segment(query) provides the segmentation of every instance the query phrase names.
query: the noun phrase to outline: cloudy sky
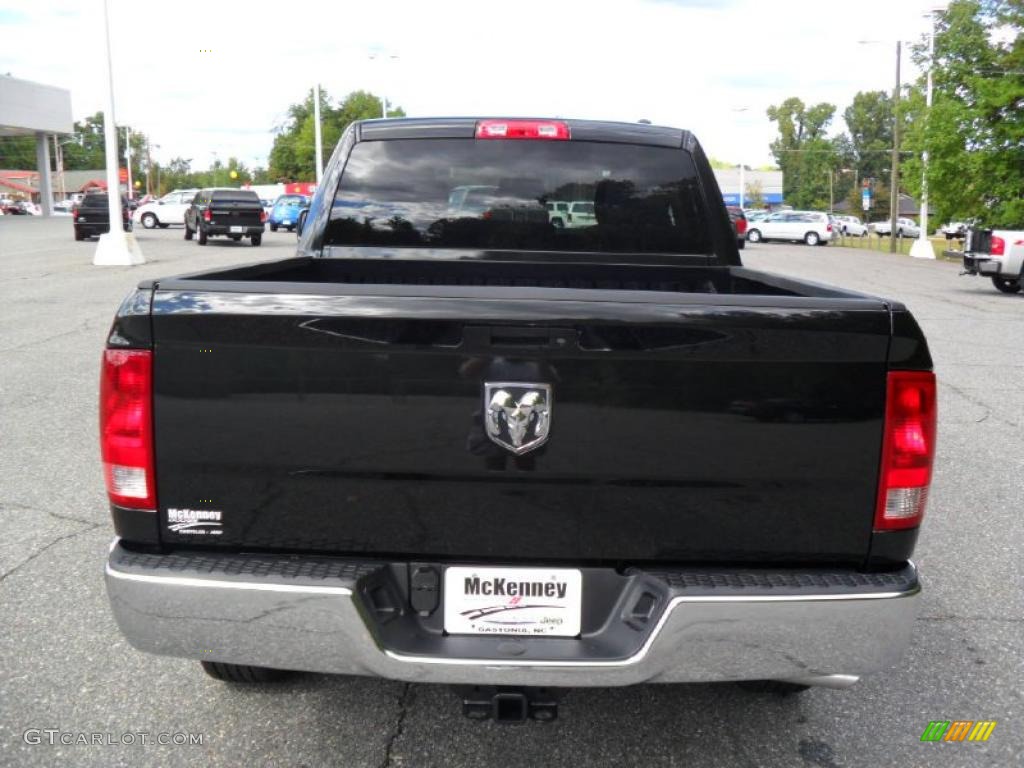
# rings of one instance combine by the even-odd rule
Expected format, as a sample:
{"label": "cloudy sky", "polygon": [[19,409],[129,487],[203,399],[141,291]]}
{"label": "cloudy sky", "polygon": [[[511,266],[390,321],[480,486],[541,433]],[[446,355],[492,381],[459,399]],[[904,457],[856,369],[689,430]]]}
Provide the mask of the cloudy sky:
{"label": "cloudy sky", "polygon": [[[844,130],[840,114],[857,90],[893,88],[896,39],[915,40],[928,28],[924,12],[935,0],[630,0],[466,1],[444,0],[349,2],[259,2],[251,0],[149,2],[110,0],[117,123],[133,125],[150,136],[160,160],[181,156],[192,159],[194,169],[234,154],[250,164],[265,164],[275,128],[316,77],[334,97],[359,88],[382,92],[412,115],[537,115],[634,121],[641,118],[693,130],[712,156],[757,165],[771,161],[767,146],[776,131],[765,115],[766,106],[791,96],[838,105],[835,130]],[[101,0],[0,0],[0,73],[69,88],[76,120],[104,107],[105,68]],[[917,76],[908,58],[904,57],[904,80]]]}

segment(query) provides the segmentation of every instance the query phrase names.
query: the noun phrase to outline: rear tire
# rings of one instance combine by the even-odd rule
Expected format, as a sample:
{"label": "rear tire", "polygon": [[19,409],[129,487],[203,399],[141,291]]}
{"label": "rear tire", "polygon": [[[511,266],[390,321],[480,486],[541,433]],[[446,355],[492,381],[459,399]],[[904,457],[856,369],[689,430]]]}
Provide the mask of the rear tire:
{"label": "rear tire", "polygon": [[766,693],[781,696],[788,696],[800,693],[808,690],[811,686],[806,685],[774,680],[753,680],[738,682],[738,686],[745,690],[756,693]]}
{"label": "rear tire", "polygon": [[261,245],[262,239],[262,235],[258,234],[251,236],[251,240],[252,246],[257,247]]}
{"label": "rear tire", "polygon": [[743,239],[739,239],[737,242],[737,246],[739,250],[745,249],[745,242],[747,242]]}
{"label": "rear tire", "polygon": [[184,226],[184,240],[193,240],[193,231],[189,227],[187,223]]}
{"label": "rear tire", "polygon": [[1013,294],[1020,292],[1022,288],[1021,281],[1019,280],[1011,280],[994,276],[991,278],[994,287],[1002,293]]}
{"label": "rear tire", "polygon": [[819,235],[815,232],[807,232],[804,237],[804,241],[806,245],[813,246],[818,245],[821,239]]}
{"label": "rear tire", "polygon": [[200,227],[197,231],[197,238],[199,246],[206,246],[208,239],[207,233]]}
{"label": "rear tire", "polygon": [[85,239],[85,236],[76,229],[74,233],[75,240],[77,241],[81,241]]}
{"label": "rear tire", "polygon": [[276,682],[287,678],[291,673],[285,670],[244,665],[237,665],[228,663],[201,661],[201,666],[206,673],[217,680],[232,683],[261,683]]}
{"label": "rear tire", "polygon": [[762,235],[758,229],[751,229],[747,234],[747,240],[751,242],[757,243],[762,241]]}
{"label": "rear tire", "polygon": [[274,224],[270,224],[269,227],[271,232],[277,232],[278,228],[278,225]]}

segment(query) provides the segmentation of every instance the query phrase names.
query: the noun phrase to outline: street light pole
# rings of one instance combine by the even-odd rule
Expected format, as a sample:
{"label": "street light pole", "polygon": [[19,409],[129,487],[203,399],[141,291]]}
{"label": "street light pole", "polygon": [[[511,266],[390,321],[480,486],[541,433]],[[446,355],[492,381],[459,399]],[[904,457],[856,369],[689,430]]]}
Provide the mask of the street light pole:
{"label": "street light pole", "polygon": [[[387,99],[384,93],[387,89],[386,86],[387,74],[386,69],[382,70],[384,76],[382,79],[382,91],[381,95],[382,111],[382,118],[387,120],[388,114]],[[379,54],[375,53],[369,55],[368,59],[375,61],[379,58],[382,64],[386,65],[388,60],[394,61],[400,58],[396,55],[386,55],[382,53]]]}
{"label": "street light pole", "polygon": [[315,177],[318,187],[321,181],[323,166],[323,156],[320,101],[320,87],[318,81],[314,86],[314,118],[315,124],[314,128],[315,136]]}
{"label": "street light pole", "polygon": [[900,102],[900,72],[902,41],[897,40],[896,45],[896,77],[893,101],[893,115],[894,119],[893,134],[893,144],[891,165],[890,202],[890,253],[897,253],[897,242],[896,237],[898,229],[897,222],[899,211],[899,174],[900,124],[899,110]]}
{"label": "street light pole", "polygon": [[[916,258],[935,259],[935,254],[928,237],[929,226],[928,215],[928,168],[929,156],[927,145],[929,138],[926,130],[925,139],[925,148],[922,153],[922,189],[920,219],[920,229],[918,238],[911,248],[911,255]],[[926,77],[926,127],[930,119],[930,115],[933,98],[933,68],[935,33],[935,10],[929,12],[930,20],[928,66]]]}
{"label": "street light pole", "polygon": [[145,259],[131,233],[124,233],[122,226],[122,209],[119,191],[119,158],[117,129],[115,124],[114,99],[109,12],[109,0],[104,0],[103,17],[106,43],[107,89],[104,122],[105,154],[107,185],[109,231],[101,235],[93,260],[93,265],[133,265],[145,263]]}

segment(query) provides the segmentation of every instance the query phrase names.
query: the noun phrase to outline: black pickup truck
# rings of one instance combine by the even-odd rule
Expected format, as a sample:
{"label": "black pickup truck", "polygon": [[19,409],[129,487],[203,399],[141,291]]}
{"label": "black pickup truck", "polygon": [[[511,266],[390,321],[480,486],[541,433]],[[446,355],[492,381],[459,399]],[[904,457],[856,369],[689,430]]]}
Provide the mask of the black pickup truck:
{"label": "black pickup truck", "polygon": [[253,246],[261,245],[267,215],[256,192],[230,188],[220,189],[201,189],[193,199],[184,216],[184,238],[189,241],[195,238],[199,245],[206,245],[210,236],[226,236],[237,242],[244,237],[249,237]]}
{"label": "black pickup truck", "polygon": [[[79,241],[109,232],[109,201],[106,192],[94,192],[86,194],[72,209],[72,217],[74,238]],[[125,232],[132,231],[131,212],[126,198],[122,196],[121,203],[122,227]]]}
{"label": "black pickup truck", "polygon": [[[312,204],[296,258],[142,282],[118,311],[103,359],[101,425],[103,458],[116,535],[105,573],[113,611],[124,634],[140,650],[199,660],[217,678],[238,681],[269,679],[287,669],[467,685],[467,713],[507,719],[554,714],[541,689],[650,682],[773,681],[780,686],[843,685],[896,663],[907,646],[920,588],[912,553],[930,485],[937,397],[927,344],[911,314],[897,302],[746,269],[707,158],[690,132],[670,128],[603,122],[457,119],[366,120],[343,134]],[[594,203],[594,222],[586,227],[557,227],[547,218],[549,200]],[[479,188],[484,199],[470,211],[451,197],[465,187]]]}

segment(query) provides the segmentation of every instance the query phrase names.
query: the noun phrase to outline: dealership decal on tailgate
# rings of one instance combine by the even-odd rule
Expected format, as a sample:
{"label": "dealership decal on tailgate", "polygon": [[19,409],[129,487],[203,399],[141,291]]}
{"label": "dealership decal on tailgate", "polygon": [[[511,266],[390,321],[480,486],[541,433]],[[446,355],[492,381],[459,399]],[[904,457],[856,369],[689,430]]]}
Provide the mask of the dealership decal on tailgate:
{"label": "dealership decal on tailgate", "polygon": [[446,568],[444,591],[444,629],[451,634],[496,634],[546,636],[574,636],[580,633],[582,582],[581,571],[571,569],[461,567]]}

